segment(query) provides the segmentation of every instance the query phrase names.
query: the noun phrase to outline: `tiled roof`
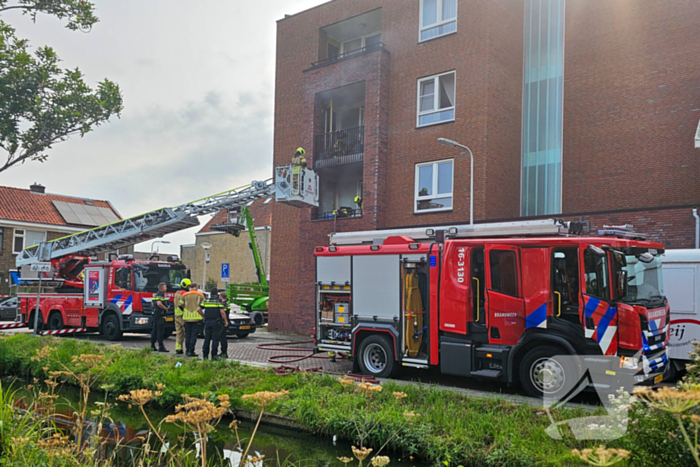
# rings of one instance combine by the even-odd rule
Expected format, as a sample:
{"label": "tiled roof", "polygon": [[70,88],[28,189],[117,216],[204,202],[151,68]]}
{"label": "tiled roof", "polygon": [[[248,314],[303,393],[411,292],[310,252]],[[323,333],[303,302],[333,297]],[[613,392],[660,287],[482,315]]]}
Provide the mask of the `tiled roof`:
{"label": "tiled roof", "polygon": [[[272,204],[274,201],[265,204],[265,200],[269,198],[262,198],[257,200],[250,206],[248,208],[251,212],[256,227],[269,226],[271,225],[272,210]],[[225,218],[227,212],[226,210],[222,210],[205,225],[198,233],[214,232],[210,228],[210,224],[214,224],[217,218]]]}
{"label": "tiled roof", "polygon": [[51,201],[59,201],[84,205],[88,205],[87,200],[97,207],[106,208],[111,210],[117,217],[121,218],[107,201],[97,200],[89,200],[67,196],[45,193],[47,194],[33,193],[28,189],[0,186],[0,221],[7,220],[53,225],[83,227],[93,227],[84,225],[68,224]]}

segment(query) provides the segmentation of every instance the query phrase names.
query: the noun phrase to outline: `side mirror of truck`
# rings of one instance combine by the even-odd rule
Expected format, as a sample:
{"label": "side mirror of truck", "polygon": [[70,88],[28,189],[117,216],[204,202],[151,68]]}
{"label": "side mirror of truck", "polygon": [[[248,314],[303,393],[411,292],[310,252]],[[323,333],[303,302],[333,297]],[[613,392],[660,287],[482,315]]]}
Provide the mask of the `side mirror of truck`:
{"label": "side mirror of truck", "polygon": [[628,294],[628,273],[625,269],[617,272],[617,276],[616,289],[615,299],[620,299]]}

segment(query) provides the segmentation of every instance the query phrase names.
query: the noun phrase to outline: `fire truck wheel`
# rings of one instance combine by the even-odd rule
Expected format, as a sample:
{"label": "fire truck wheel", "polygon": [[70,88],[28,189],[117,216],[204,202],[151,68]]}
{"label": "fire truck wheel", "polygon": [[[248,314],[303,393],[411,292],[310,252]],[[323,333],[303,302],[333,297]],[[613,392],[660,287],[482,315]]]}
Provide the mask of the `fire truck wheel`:
{"label": "fire truck wheel", "polygon": [[[32,329],[34,328],[35,314],[34,312],[31,312],[28,324],[28,329]],[[38,326],[39,330],[43,330],[43,315],[44,314],[40,313],[38,318],[39,318]]]}
{"label": "fire truck wheel", "polygon": [[391,342],[388,337],[381,335],[373,335],[364,339],[360,345],[358,363],[363,374],[371,375],[377,377],[390,377],[394,372],[396,368],[396,363],[394,358],[394,354]]}
{"label": "fire truck wheel", "polygon": [[50,315],[48,322],[48,326],[50,330],[59,330],[63,328],[64,323],[61,315],[60,312],[56,311]]}
{"label": "fire truck wheel", "polygon": [[520,380],[524,390],[531,396],[539,398],[548,397],[556,397],[561,393],[563,394],[572,383],[571,379],[575,377],[575,370],[567,359],[558,359],[557,356],[565,356],[566,352],[556,347],[537,347],[530,350],[522,360],[520,367]]}
{"label": "fire truck wheel", "polygon": [[122,332],[119,323],[118,317],[114,314],[110,314],[104,318],[103,327],[103,334],[107,340],[112,341],[116,341],[122,338]]}

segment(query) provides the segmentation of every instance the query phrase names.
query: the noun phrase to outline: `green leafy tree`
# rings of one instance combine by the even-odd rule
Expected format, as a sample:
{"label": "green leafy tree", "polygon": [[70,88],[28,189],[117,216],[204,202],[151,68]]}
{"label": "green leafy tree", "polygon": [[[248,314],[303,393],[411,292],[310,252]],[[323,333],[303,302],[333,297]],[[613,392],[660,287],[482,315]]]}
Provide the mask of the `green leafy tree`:
{"label": "green leafy tree", "polygon": [[208,292],[209,291],[218,285],[217,281],[211,278],[208,278],[204,286],[204,290]]}
{"label": "green leafy tree", "polygon": [[[53,49],[47,46],[39,48],[32,54],[27,40],[15,37],[15,30],[0,19],[0,148],[6,152],[5,161],[0,156],[0,172],[26,160],[45,161],[53,144],[64,141],[74,135],[82,136],[114,115],[119,116],[122,109],[122,98],[118,85],[105,79],[93,90],[85,82],[79,69],[69,70],[59,68],[59,59]],[[94,13],[94,4],[85,0],[19,0],[13,3],[4,0],[0,0],[0,16],[12,10],[17,10],[35,20],[38,13],[45,13],[66,21],[66,27],[71,30],[89,31],[98,20]]]}

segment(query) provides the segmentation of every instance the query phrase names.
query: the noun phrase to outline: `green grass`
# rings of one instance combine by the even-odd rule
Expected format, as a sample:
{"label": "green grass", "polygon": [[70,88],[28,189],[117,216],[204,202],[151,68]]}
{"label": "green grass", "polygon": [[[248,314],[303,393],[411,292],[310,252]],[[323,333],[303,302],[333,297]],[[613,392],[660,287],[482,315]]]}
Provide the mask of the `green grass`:
{"label": "green grass", "polygon": [[[571,449],[591,447],[600,443],[576,441],[571,435],[560,441],[550,439],[544,431],[551,423],[542,409],[528,405],[515,405],[498,398],[488,399],[472,397],[423,385],[400,385],[390,382],[383,385],[383,391],[370,398],[351,389],[346,389],[332,376],[304,373],[282,376],[271,370],[247,367],[234,362],[218,362],[187,360],[152,353],[148,350],[135,351],[70,339],[36,338],[26,335],[0,336],[0,375],[44,377],[45,362],[31,360],[37,349],[45,345],[54,346],[61,362],[70,362],[72,355],[103,352],[112,363],[94,385],[112,384],[111,394],[119,394],[142,388],[155,389],[158,383],[166,384],[162,395],[155,403],[168,410],[181,402],[181,394],[224,393],[230,395],[232,407],[254,408],[251,404],[243,401],[240,396],[260,391],[288,390],[290,394],[271,405],[266,411],[292,418],[317,434],[357,441],[356,425],[365,430],[380,421],[365,441],[365,445],[378,449],[398,430],[388,446],[397,456],[413,455],[437,464],[449,459],[452,466],[536,466],[583,465],[570,454]],[[655,465],[647,460],[664,460],[665,467],[685,465],[682,450],[673,436],[666,437],[665,426],[662,422],[651,440],[639,424],[627,437],[607,445],[641,452],[643,456],[628,465]],[[556,410],[553,417],[559,420],[591,415],[589,410]],[[404,411],[413,411],[422,415],[408,424],[404,422]],[[409,396],[397,403],[392,395],[395,390],[404,392]],[[645,413],[640,415],[643,423],[653,422]],[[58,369],[54,362],[49,370]]]}

